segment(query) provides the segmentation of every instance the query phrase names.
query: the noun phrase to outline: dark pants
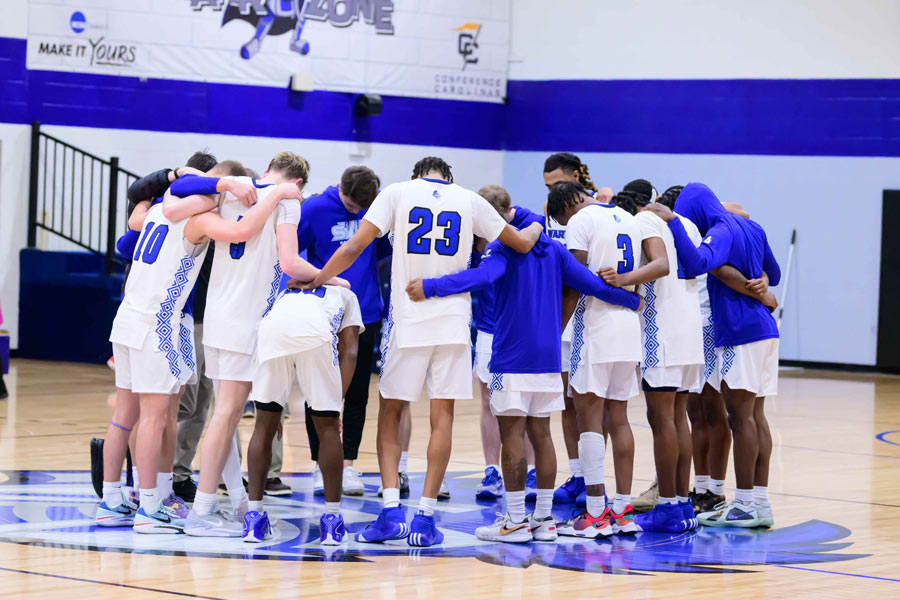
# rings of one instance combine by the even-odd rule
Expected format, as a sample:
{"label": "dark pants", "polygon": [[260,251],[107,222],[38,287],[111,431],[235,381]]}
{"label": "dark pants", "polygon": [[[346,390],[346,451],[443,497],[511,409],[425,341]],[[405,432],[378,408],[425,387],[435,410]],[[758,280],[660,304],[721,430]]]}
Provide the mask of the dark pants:
{"label": "dark pants", "polygon": [[[356,460],[365,424],[369,387],[371,379],[374,349],[380,338],[381,320],[365,325],[365,330],[359,337],[356,368],[344,399],[342,426],[342,440],[345,460]],[[305,419],[312,461],[318,461],[319,440],[316,433],[309,405],[305,409]]]}

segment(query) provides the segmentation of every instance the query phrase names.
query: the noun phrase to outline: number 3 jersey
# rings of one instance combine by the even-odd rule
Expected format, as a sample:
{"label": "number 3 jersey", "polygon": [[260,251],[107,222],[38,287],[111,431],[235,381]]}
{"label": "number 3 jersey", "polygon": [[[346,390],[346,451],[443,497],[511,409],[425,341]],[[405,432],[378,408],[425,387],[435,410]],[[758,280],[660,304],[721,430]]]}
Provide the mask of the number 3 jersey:
{"label": "number 3 jersey", "polygon": [[[203,345],[253,355],[259,322],[270,309],[276,298],[282,274],[278,258],[276,238],[276,225],[284,223],[299,224],[300,204],[297,199],[286,199],[281,201],[269,217],[261,231],[245,242],[217,246],[210,275],[204,321]],[[223,219],[237,221],[250,210],[230,193],[226,193],[220,203],[220,215]],[[238,179],[258,186],[257,198],[260,202],[277,187],[273,185],[261,186],[248,177]]]}
{"label": "number 3 jersey", "polygon": [[405,290],[411,280],[434,278],[463,271],[467,268],[475,235],[490,241],[498,237],[508,223],[481,196],[452,183],[434,179],[419,178],[411,181],[392,184],[383,190],[374,201],[364,218],[376,226],[383,235],[391,232],[393,247],[393,257],[391,277],[391,300],[385,334],[388,339],[394,334],[400,348],[470,343],[469,325],[471,318],[471,301],[468,293],[412,303]]}
{"label": "number 3 jersey", "polygon": [[[593,203],[584,207],[569,219],[566,232],[566,244],[569,250],[580,250],[587,251],[588,268],[594,272],[607,268],[615,268],[619,274],[629,272],[641,263],[641,234],[639,225],[630,213],[612,204]],[[610,304],[595,298],[582,295],[579,299],[573,317],[573,354],[584,344],[589,344],[589,355],[592,363],[603,363],[625,361],[641,361],[641,342],[640,321],[637,313],[624,307]]]}
{"label": "number 3 jersey", "polygon": [[110,341],[135,349],[141,349],[151,328],[158,339],[154,347],[163,352],[177,352],[179,347],[178,338],[180,316],[189,295],[195,284],[208,247],[208,243],[193,245],[184,238],[184,228],[189,219],[173,222],[163,215],[163,203],[158,203],[151,208],[147,215],[134,252],[131,269],[126,285],[123,298],[113,324]]}

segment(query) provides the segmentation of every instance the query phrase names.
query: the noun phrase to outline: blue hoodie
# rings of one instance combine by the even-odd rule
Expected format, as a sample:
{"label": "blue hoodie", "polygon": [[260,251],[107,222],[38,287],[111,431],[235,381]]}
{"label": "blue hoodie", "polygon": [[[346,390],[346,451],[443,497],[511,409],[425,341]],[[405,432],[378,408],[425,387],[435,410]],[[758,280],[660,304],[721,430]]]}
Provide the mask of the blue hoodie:
{"label": "blue hoodie", "polygon": [[[675,212],[691,220],[705,238],[699,248],[695,247],[678,218],[671,220],[668,225],[673,234],[679,261],[688,277],[695,277],[726,264],[733,266],[748,279],[760,278],[765,270],[771,285],[778,285],[781,273],[762,227],[756,222],[733,215],[726,210],[712,191],[705,184],[691,183],[683,189],[675,204]],[[707,283],[714,327],[716,347],[742,345],[765,339],[778,338],[779,334],[776,323],[768,308],[758,301],[733,290],[714,277],[709,277]]]}
{"label": "blue hoodie", "polygon": [[[493,285],[473,293],[473,322],[476,329],[493,335],[495,324],[494,308],[496,291]],[[520,230],[534,222],[538,222],[545,227],[545,218],[523,207],[513,206],[515,213],[509,224]],[[483,257],[481,253],[473,252],[471,268],[477,268]]]}
{"label": "blue hoodie", "polygon": [[640,300],[636,294],[610,286],[575,259],[563,245],[542,234],[532,251],[525,255],[515,252],[498,241],[491,242],[479,267],[439,278],[423,280],[423,286],[426,298],[483,289],[493,286],[496,293],[496,306],[501,308],[496,314],[490,369],[492,373],[557,373],[561,372],[562,284],[610,303],[637,310]]}

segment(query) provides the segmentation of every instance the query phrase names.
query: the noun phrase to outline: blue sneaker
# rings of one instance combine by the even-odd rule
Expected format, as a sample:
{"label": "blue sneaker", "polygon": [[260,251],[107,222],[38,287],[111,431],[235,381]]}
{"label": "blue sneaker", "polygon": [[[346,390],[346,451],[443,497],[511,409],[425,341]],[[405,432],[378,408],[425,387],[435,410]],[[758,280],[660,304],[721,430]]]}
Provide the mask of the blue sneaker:
{"label": "blue sneaker", "polygon": [[101,527],[116,527],[133,526],[135,515],[138,509],[138,505],[131,502],[123,494],[121,503],[114,507],[110,507],[103,501],[99,504],[96,514],[96,524]]}
{"label": "blue sneaker", "polygon": [[574,504],[579,497],[584,497],[586,489],[583,477],[576,477],[572,476],[563,484],[555,490],[553,500],[554,504]]}
{"label": "blue sneaker", "polygon": [[647,532],[670,533],[679,533],[683,532],[687,529],[688,525],[685,521],[683,509],[679,504],[659,504],[647,513],[640,514],[635,517],[635,522],[639,531]]}
{"label": "blue sneaker", "polygon": [[420,512],[415,516],[410,524],[408,542],[409,546],[416,546],[425,547],[442,544],[444,540],[444,535],[441,531],[437,529],[433,516],[427,516]]}
{"label": "blue sneaker", "polygon": [[179,518],[168,508],[161,504],[153,513],[148,515],[145,511],[144,507],[140,507],[135,514],[134,518],[133,529],[136,533],[153,534],[177,534],[183,531],[185,524],[185,520]]}
{"label": "blue sneaker", "polygon": [[536,469],[533,468],[528,471],[526,479],[525,488],[526,493],[525,498],[526,502],[536,502],[537,494],[536,473]]}
{"label": "blue sneaker", "polygon": [[503,496],[504,489],[502,476],[495,467],[490,466],[485,469],[485,474],[476,493],[476,500],[496,500]]}
{"label": "blue sneaker", "polygon": [[330,514],[326,513],[321,516],[320,521],[320,544],[326,546],[336,546],[342,544],[347,533],[343,519],[341,515]]}
{"label": "blue sneaker", "polygon": [[679,503],[678,505],[682,510],[683,518],[686,524],[686,530],[689,531],[694,529],[698,526],[698,522],[692,504],[689,500]]}
{"label": "blue sneaker", "polygon": [[406,523],[404,511],[399,505],[398,507],[383,508],[377,519],[356,535],[356,541],[367,543],[376,543],[391,540],[405,539],[410,534],[410,526]]}
{"label": "blue sneaker", "polygon": [[256,511],[248,511],[243,518],[243,524],[242,537],[244,542],[251,543],[260,543],[273,537],[274,533],[267,512],[260,513]]}

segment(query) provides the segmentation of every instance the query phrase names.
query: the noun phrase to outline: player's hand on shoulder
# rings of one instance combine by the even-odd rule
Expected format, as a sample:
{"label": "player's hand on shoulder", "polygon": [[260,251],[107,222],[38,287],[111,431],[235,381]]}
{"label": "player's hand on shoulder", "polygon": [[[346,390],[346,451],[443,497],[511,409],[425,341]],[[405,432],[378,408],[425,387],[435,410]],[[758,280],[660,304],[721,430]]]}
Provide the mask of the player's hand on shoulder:
{"label": "player's hand on shoulder", "polygon": [[410,299],[415,302],[424,301],[426,298],[424,292],[423,280],[419,279],[411,280],[405,289]]}
{"label": "player's hand on shoulder", "polygon": [[351,289],[351,283],[345,279],[339,277],[335,277],[326,282],[326,285],[330,285],[342,287],[347,289]]}
{"label": "player's hand on shoulder", "polygon": [[235,196],[245,207],[250,207],[257,203],[257,191],[255,185],[242,182],[235,179],[227,178],[223,178],[222,180],[228,192]]}
{"label": "player's hand on shoulder", "polygon": [[317,286],[313,286],[311,281],[309,282],[300,281],[295,279],[291,279],[286,283],[286,287],[290,289],[301,290],[308,290],[313,289]]}
{"label": "player's hand on shoulder", "polygon": [[530,235],[534,240],[537,240],[543,232],[543,226],[539,222],[535,221],[528,226],[524,231]]}
{"label": "player's hand on shoulder", "polygon": [[675,218],[675,213],[665,205],[656,202],[648,204],[644,209],[656,215],[666,222],[670,221]]}
{"label": "player's hand on shoulder", "polygon": [[609,267],[600,269],[597,273],[603,279],[605,283],[614,287],[620,287],[618,279],[618,274],[614,268]]}
{"label": "player's hand on shoulder", "polygon": [[296,183],[287,182],[276,185],[276,189],[281,199],[294,199],[302,201],[302,195],[299,188]]}

